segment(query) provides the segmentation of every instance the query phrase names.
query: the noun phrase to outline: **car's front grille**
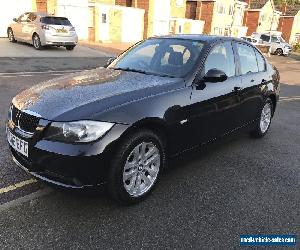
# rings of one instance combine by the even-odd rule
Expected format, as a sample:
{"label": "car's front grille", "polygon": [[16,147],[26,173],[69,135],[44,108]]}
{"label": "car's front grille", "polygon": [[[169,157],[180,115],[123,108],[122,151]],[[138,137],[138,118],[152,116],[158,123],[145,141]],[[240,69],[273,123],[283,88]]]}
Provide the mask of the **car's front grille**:
{"label": "car's front grille", "polygon": [[12,104],[11,111],[11,119],[17,127],[26,132],[33,133],[34,133],[38,125],[40,118],[27,113],[22,111],[18,109],[13,105]]}

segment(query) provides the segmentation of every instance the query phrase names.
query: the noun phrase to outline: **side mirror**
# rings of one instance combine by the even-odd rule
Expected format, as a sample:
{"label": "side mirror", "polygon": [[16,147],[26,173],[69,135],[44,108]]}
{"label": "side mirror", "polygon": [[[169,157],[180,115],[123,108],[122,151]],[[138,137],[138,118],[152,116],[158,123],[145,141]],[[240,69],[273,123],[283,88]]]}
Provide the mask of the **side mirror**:
{"label": "side mirror", "polygon": [[107,67],[117,58],[115,57],[111,57],[113,58],[109,58],[106,63],[105,67]]}
{"label": "side mirror", "polygon": [[210,82],[214,83],[221,82],[225,81],[228,78],[226,74],[221,70],[214,68],[215,69],[210,69],[205,75],[203,79],[205,83],[206,82]]}
{"label": "side mirror", "polygon": [[13,18],[14,23],[15,22],[18,22],[17,18]]}

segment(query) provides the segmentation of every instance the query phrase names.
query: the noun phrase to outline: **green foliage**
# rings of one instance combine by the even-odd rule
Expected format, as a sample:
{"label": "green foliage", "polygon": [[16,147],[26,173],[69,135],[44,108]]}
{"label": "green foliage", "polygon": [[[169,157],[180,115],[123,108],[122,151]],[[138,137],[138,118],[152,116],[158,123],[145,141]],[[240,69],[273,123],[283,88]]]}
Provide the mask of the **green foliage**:
{"label": "green foliage", "polygon": [[297,52],[300,52],[300,42],[296,43],[293,47],[293,50]]}
{"label": "green foliage", "polygon": [[291,5],[300,4],[300,0],[274,0],[275,5],[280,5],[284,3],[285,3],[289,5]]}

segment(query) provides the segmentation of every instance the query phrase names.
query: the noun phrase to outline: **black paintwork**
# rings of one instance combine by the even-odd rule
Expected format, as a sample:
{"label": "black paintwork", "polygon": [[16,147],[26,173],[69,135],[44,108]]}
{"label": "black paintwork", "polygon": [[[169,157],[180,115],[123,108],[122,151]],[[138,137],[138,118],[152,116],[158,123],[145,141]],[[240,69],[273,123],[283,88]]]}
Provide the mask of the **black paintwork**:
{"label": "black paintwork", "polygon": [[[29,160],[12,150],[14,156],[32,175],[49,182],[70,187],[80,187],[102,183],[106,180],[106,175],[110,160],[117,151],[117,145],[128,132],[143,126],[158,130],[165,134],[167,141],[169,155],[172,156],[205,143],[240,128],[251,125],[258,119],[263,102],[267,97],[271,97],[275,108],[279,95],[279,75],[277,70],[266,61],[266,71],[241,76],[240,72],[239,59],[234,45],[237,76],[215,83],[204,81],[203,65],[209,51],[217,44],[223,41],[230,41],[234,44],[239,42],[251,44],[238,39],[208,36],[190,35],[163,36],[164,39],[188,39],[206,42],[193,73],[184,78],[175,78],[163,77],[131,72],[125,72],[108,68],[101,68],[65,76],[42,83],[22,92],[13,99],[13,104],[20,109],[33,111],[41,115],[42,119],[36,132],[32,138],[26,138],[11,121],[7,122],[9,129],[19,137],[29,142]],[[95,142],[87,144],[69,144],[58,142],[48,141],[43,138],[44,133],[51,121],[75,121],[77,120],[91,120],[112,122],[116,124],[104,137]]]}

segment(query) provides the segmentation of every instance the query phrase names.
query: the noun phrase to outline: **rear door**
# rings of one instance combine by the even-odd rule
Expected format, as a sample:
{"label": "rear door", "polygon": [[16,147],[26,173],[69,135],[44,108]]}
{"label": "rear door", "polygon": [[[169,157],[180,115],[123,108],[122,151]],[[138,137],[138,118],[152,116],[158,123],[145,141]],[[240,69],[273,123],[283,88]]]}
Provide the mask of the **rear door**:
{"label": "rear door", "polygon": [[241,103],[240,108],[240,127],[250,123],[258,118],[259,112],[261,108],[263,103],[262,90],[263,85],[268,84],[269,78],[266,69],[266,64],[265,59],[262,55],[257,49],[250,45],[243,43],[236,43],[235,48],[239,63],[239,73],[242,78],[242,85],[239,94]]}
{"label": "rear door", "polygon": [[229,78],[223,82],[215,83],[207,82],[204,89],[200,89],[194,88],[192,92],[189,122],[190,130],[194,136],[190,138],[194,145],[209,141],[219,136],[227,133],[235,129],[237,126],[239,118],[238,113],[240,103],[239,96],[235,90],[237,88],[241,86],[241,77],[237,75],[235,64],[235,59],[231,42],[222,42],[213,48],[207,58],[204,68],[204,73],[207,73],[211,69],[215,68],[224,71]]}

